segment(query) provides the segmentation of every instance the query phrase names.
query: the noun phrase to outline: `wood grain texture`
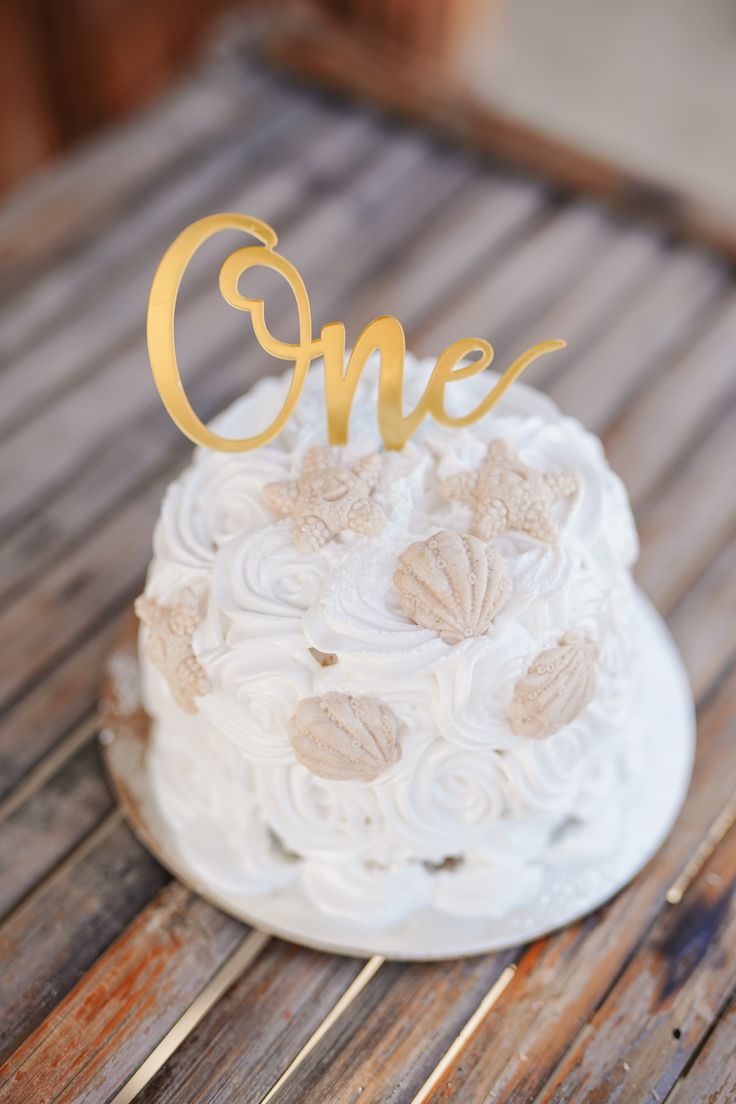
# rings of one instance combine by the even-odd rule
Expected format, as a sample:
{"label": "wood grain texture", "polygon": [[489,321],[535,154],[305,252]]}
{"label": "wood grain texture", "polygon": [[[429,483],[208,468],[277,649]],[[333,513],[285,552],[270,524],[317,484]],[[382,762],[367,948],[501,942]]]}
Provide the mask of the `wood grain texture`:
{"label": "wood grain texture", "polygon": [[338,1100],[360,1100],[362,1104],[388,1104],[411,1100],[459,1030],[516,953],[509,951],[495,955],[439,964],[406,965],[394,962],[385,964],[351,1006],[350,1015],[342,1017],[275,1096],[277,1104],[290,1104],[308,1099],[316,1104]]}
{"label": "wood grain texture", "polygon": [[547,389],[562,409],[578,418],[592,431],[598,433],[623,410],[626,404],[634,401],[648,374],[667,364],[684,343],[689,343],[707,310],[724,287],[725,275],[721,266],[711,258],[685,250],[672,251],[669,261],[614,324],[606,328],[597,342],[589,346],[582,357]]}
{"label": "wood grain texture", "polygon": [[736,1098],[736,1064],[734,1057],[736,1046],[736,992],[689,1069],[685,1072],[668,1098],[668,1104],[726,1104]]}
{"label": "wood grain texture", "polygon": [[47,753],[70,735],[76,726],[91,714],[97,700],[102,660],[109,650],[117,634],[119,623],[118,616],[94,625],[87,639],[78,642],[72,652],[59,656],[56,667],[42,679],[27,687],[26,692],[0,720],[0,796],[6,797],[27,773],[39,764]]}
{"label": "wood grain texture", "polygon": [[4,964],[0,984],[0,1057],[5,1058],[46,1016],[169,878],[134,838],[116,811],[46,880],[12,913],[0,928],[0,957]]}
{"label": "wood grain texture", "polygon": [[636,399],[607,429],[605,439],[608,460],[623,479],[633,502],[638,505],[656,493],[658,486],[674,473],[675,465],[723,413],[723,408],[733,402],[735,376],[733,351],[736,346],[736,297],[731,288],[723,297],[718,299],[699,339],[663,371],[650,380],[637,392]]}
{"label": "wood grain texture", "polygon": [[[412,347],[427,354],[466,332],[492,338],[500,365],[534,339],[567,336],[567,352],[534,365],[528,377],[601,432],[614,463],[631,485],[643,545],[639,576],[669,619],[700,703],[700,746],[692,792],[671,837],[640,878],[595,916],[514,954],[429,966],[383,965],[279,1090],[278,1101],[369,1100],[410,1103],[512,958],[519,964],[513,979],[432,1090],[429,1099],[516,1104],[552,1092],[561,1098],[641,1100],[649,1083],[681,1104],[689,1084],[704,1096],[718,1090],[717,1065],[727,1051],[732,1015],[718,1019],[734,989],[731,837],[724,838],[677,907],[665,906],[665,893],[691,861],[736,788],[736,590],[734,281],[721,260],[575,199],[552,199],[539,184],[494,170],[423,135],[390,126],[375,116],[313,97],[235,60],[222,87],[204,75],[180,93],[195,115],[190,133],[173,101],[140,121],[142,167],[114,165],[135,151],[135,130],[111,137],[108,150],[88,151],[4,217],[21,280],[1,309],[8,405],[1,410],[5,545],[0,555],[0,629],[12,643],[0,673],[0,781],[4,905],[12,910],[0,927],[0,946],[8,964],[0,982],[5,1038],[7,1099],[108,1100],[183,1013],[235,948],[243,929],[171,883],[111,810],[88,727],[104,654],[141,581],[160,495],[189,450],[166,418],[145,372],[142,321],[150,267],[177,222],[217,204],[248,208],[279,223],[284,253],[304,271],[317,325],[338,315],[353,332],[386,309],[403,318]],[[141,1099],[177,1103],[262,1099],[352,983],[363,964],[290,947],[273,940],[168,1059]],[[212,255],[184,290],[181,341],[196,408],[212,414],[272,366],[243,339],[244,320],[218,303]],[[269,302],[276,331],[292,323],[288,299],[277,291]],[[669,996],[661,983],[677,956],[687,965]],[[90,222],[63,207],[89,198]],[[34,222],[49,238],[21,241]],[[233,83],[233,104],[219,110]]]}
{"label": "wood grain texture", "polygon": [[275,941],[269,945],[246,974],[234,984],[139,1097],[140,1104],[177,1104],[185,1099],[223,1104],[227,1102],[260,1101],[363,967],[362,961],[322,954]]}
{"label": "wood grain texture", "polygon": [[113,807],[113,800],[102,774],[96,742],[93,738],[58,771],[47,784],[33,794],[0,826],[0,917],[4,914],[91,831]]}
{"label": "wood grain texture", "polygon": [[21,1098],[67,1104],[85,1099],[88,1103],[105,1101],[135,1070],[243,939],[247,928],[193,896],[179,884],[170,883],[141,913],[0,1069],[0,1101],[10,1103]]}
{"label": "wood grain texture", "polygon": [[0,213],[0,234],[3,283],[13,284],[24,271],[42,267],[104,224],[125,201],[170,164],[174,164],[211,133],[218,120],[237,119],[257,81],[240,66],[237,72],[204,69],[198,77],[181,84],[178,88],[132,121],[107,133],[77,153],[31,181],[4,204]]}
{"label": "wood grain texture", "polygon": [[[82,254],[70,257],[62,274],[55,265],[47,288],[41,283],[21,301],[30,323],[36,321],[21,350],[6,365],[3,385],[6,399],[0,427],[15,432],[23,421],[36,415],[68,386],[104,368],[108,359],[140,336],[152,273],[165,248],[181,229],[195,219],[218,210],[257,210],[283,228],[293,223],[307,194],[322,187],[334,189],[374,148],[379,136],[367,117],[346,116],[316,105],[312,110],[293,106],[283,115],[276,114],[245,143],[226,142],[213,156],[196,163],[183,180],[164,178],[130,210],[123,211],[111,230],[89,244]],[[42,371],[52,361],[54,373]],[[12,316],[17,326],[19,304]]]}
{"label": "wood grain texture", "polygon": [[713,1020],[717,1019],[736,983],[736,831],[729,834],[688,891],[682,903],[667,910],[649,932],[636,955],[565,1058],[539,1099],[546,1104],[586,1101],[590,1104],[617,1104],[622,1100],[665,1099]]}

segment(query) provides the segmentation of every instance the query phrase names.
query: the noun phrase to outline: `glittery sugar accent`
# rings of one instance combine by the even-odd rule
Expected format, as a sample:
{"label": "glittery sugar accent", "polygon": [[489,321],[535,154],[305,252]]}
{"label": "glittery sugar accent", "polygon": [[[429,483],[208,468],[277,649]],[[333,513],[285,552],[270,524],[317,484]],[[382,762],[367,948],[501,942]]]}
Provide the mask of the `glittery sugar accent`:
{"label": "glittery sugar accent", "polygon": [[461,501],[473,509],[472,532],[484,541],[509,530],[523,532],[547,544],[557,544],[558,533],[551,508],[555,501],[575,495],[579,488],[579,480],[574,473],[566,471],[541,473],[525,465],[509,443],[499,439],[489,445],[484,461],[477,470],[457,474],[439,483],[439,492],[445,499]]}
{"label": "glittery sugar accent", "polygon": [[300,553],[307,554],[320,548],[334,536],[345,530],[352,530],[370,536],[376,536],[382,532],[386,519],[382,510],[370,496],[379,478],[382,460],[378,454],[370,454],[348,469],[338,463],[327,448],[316,447],[309,450],[305,457],[301,477],[296,480],[265,484],[264,495],[267,505],[277,513],[294,519],[293,534],[294,544]]}
{"label": "glittery sugar accent", "polygon": [[182,710],[192,715],[197,712],[196,698],[209,692],[210,686],[203,667],[194,654],[192,646],[192,637],[200,619],[198,600],[189,587],[180,590],[172,607],[145,596],[138,597],[135,604],[136,614],[149,631],[145,649],[146,655],[165,677],[175,700]]}

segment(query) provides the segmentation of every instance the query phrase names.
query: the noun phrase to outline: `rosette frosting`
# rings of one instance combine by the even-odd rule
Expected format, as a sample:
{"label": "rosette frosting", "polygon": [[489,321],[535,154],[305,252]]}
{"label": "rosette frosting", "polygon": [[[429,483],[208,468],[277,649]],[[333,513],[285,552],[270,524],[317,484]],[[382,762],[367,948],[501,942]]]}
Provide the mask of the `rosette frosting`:
{"label": "rosette frosting", "polygon": [[[370,924],[393,924],[413,910],[431,906],[444,912],[499,916],[534,893],[540,865],[564,839],[568,854],[575,832],[601,803],[611,808],[611,833],[616,832],[616,795],[635,759],[626,721],[631,702],[630,571],[638,547],[626,492],[606,463],[600,442],[536,391],[517,383],[490,415],[470,429],[451,430],[426,421],[401,452],[383,453],[380,474],[370,496],[386,521],[380,536],[354,530],[320,536],[309,553],[296,551],[290,518],[277,515],[267,504],[265,485],[298,483],[308,451],[326,443],[322,374],[315,368],[308,379],[295,414],[277,440],[253,452],[234,455],[196,451],[193,462],[165,493],[145,595],[166,611],[186,587],[195,595],[202,615],[191,637],[192,658],[205,672],[195,714],[186,716],[147,656],[147,630],[142,630],[143,693],[154,723],[153,773],[160,810],[175,830],[189,817],[210,825],[193,860],[200,870],[246,894],[272,892],[292,881],[324,911]],[[503,527],[492,539],[508,579],[502,602],[483,634],[451,643],[406,616],[393,578],[405,549],[442,531],[470,533],[474,519],[467,503],[441,495],[440,483],[479,469],[492,441],[506,441],[528,471],[574,473],[577,491],[558,495],[552,504],[556,543]],[[296,758],[288,726],[299,701],[343,694],[350,723],[338,735],[345,745],[371,737],[361,727],[360,699],[379,699],[390,711],[401,749],[398,759],[369,781],[318,777]],[[596,662],[594,692],[574,719],[541,740],[517,734],[508,721],[513,692],[534,663],[573,631]],[[378,365],[369,363],[357,388],[348,448],[334,450],[335,462],[350,468],[381,447],[376,424]],[[264,380],[216,420],[217,432],[240,437],[268,424],[284,400],[288,378]],[[462,414],[487,393],[487,373],[448,390],[448,407]],[[406,406],[417,401],[433,363],[407,359]],[[564,702],[565,684],[544,691]],[[451,600],[440,587],[436,601]]]}

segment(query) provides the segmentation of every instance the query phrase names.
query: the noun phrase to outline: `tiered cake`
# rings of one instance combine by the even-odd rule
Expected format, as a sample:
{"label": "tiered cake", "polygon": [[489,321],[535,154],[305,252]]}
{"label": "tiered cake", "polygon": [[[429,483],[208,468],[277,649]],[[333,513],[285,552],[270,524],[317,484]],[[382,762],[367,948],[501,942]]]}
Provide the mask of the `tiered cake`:
{"label": "tiered cake", "polygon": [[[214,893],[254,896],[296,891],[324,916],[343,917],[353,925],[389,928],[421,909],[474,917],[502,917],[539,894],[542,865],[615,852],[625,806],[619,797],[636,770],[641,730],[633,714],[632,566],[638,546],[626,493],[604,459],[600,442],[535,390],[518,383],[489,416],[468,430],[449,430],[427,420],[401,451],[383,452],[376,427],[377,365],[368,363],[354,401],[348,448],[325,448],[323,374],[314,367],[292,420],[272,444],[240,455],[198,450],[191,465],[166,493],[155,536],[155,553],[143,597],[139,599],[144,703],[153,720],[149,764],[157,806],[171,832],[186,843],[186,863]],[[288,386],[287,377],[263,381],[215,421],[218,433],[244,437],[276,417]],[[417,402],[433,364],[406,359],[406,407]],[[488,393],[488,372],[457,389],[465,410]]]}

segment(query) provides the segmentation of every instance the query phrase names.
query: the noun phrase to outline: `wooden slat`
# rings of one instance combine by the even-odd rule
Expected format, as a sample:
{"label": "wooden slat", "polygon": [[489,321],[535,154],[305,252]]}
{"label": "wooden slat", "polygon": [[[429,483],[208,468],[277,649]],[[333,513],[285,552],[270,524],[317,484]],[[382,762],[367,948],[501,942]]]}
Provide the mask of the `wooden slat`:
{"label": "wooden slat", "polygon": [[[308,126],[310,104],[299,102],[293,93],[277,85],[270,89],[256,85],[240,106],[240,120],[227,113],[222,124],[214,117],[209,130],[194,147],[184,146],[180,158],[146,179],[142,188],[126,198],[95,233],[88,232],[71,248],[67,248],[62,256],[51,259],[26,282],[19,280],[0,303],[0,353],[3,363],[64,321],[65,316],[83,311],[87,299],[94,301],[98,284],[114,287],[145,240],[146,225],[156,240],[171,222],[177,225],[177,209],[181,218],[205,182],[233,179],[239,165],[241,174],[260,156],[273,156],[281,140],[288,143],[293,121],[303,118]],[[170,197],[171,214],[166,212],[166,199]],[[239,133],[243,120],[247,121],[243,134]]]}
{"label": "wooden slat", "polygon": [[103,778],[97,747],[89,742],[0,826],[0,916],[4,914],[98,824],[113,806],[113,799]]}
{"label": "wooden slat", "polygon": [[667,363],[683,342],[691,342],[694,330],[724,287],[725,274],[721,266],[711,258],[688,250],[675,250],[661,273],[612,327],[557,379],[549,387],[550,394],[565,412],[578,417],[589,430],[598,432],[631,402],[649,372]]}
{"label": "wooden slat", "polygon": [[632,501],[638,505],[655,492],[658,485],[674,467],[687,448],[695,445],[702,434],[732,399],[736,388],[736,373],[734,369],[734,350],[736,346],[736,297],[730,290],[710,319],[701,339],[637,393],[636,399],[606,432],[606,450],[611,464],[623,478]]}
{"label": "wooden slat", "polygon": [[60,657],[53,671],[34,684],[0,722],[0,797],[5,798],[28,772],[39,764],[40,760],[64,739],[70,738],[76,726],[85,720],[96,701],[99,685],[102,657],[107,655],[119,630],[118,617],[94,624],[87,639],[80,642],[71,653]]}
{"label": "wooden slat", "polygon": [[500,1100],[533,1100],[565,1053],[570,1039],[575,1037],[638,944],[644,932],[663,908],[666,890],[691,857],[719,810],[727,804],[736,786],[736,765],[731,750],[736,733],[736,668],[732,670],[710,701],[701,710],[699,720],[699,754],[688,800],[674,830],[659,853],[632,884],[603,909],[575,925],[531,946],[518,964],[516,976],[489,1016],[483,1021],[457,1063],[447,1073],[428,1100],[428,1104],[460,1099],[465,1104],[493,1104]]}
{"label": "wooden slat", "polygon": [[528,182],[476,168],[464,191],[429,223],[425,232],[393,256],[384,269],[375,273],[370,285],[363,293],[351,296],[343,319],[355,334],[375,315],[390,312],[400,319],[409,333],[414,333],[434,315],[438,305],[438,291],[442,291],[442,299],[456,297],[472,284],[477,274],[508,259],[510,253],[549,202],[543,190]]}
{"label": "wooden slat", "polygon": [[611,224],[599,211],[580,203],[573,203],[557,211],[551,210],[529,229],[526,240],[520,243],[513,255],[486,273],[479,273],[469,289],[464,289],[456,301],[450,293],[446,310],[437,313],[430,323],[417,334],[415,343],[422,352],[439,351],[460,335],[472,335],[489,338],[499,348],[563,293],[565,289],[610,242],[613,232]]}
{"label": "wooden slat", "polygon": [[121,821],[119,812],[113,812],[100,826],[0,927],[0,956],[5,964],[0,981],[0,1057],[6,1057],[26,1038],[169,878]]}
{"label": "wooden slat", "polygon": [[[100,370],[129,341],[141,338],[151,278],[160,257],[175,235],[194,219],[219,210],[258,211],[260,216],[285,229],[303,207],[304,197],[325,177],[336,190],[347,173],[364,163],[378,140],[376,129],[366,117],[342,117],[331,109],[314,107],[275,114],[270,126],[230,140],[218,157],[206,160],[182,182],[163,180],[160,187],[98,239],[82,261],[72,257],[64,274],[54,269],[51,291],[66,298],[61,316],[43,330],[7,363],[3,376],[4,406],[0,428],[8,433],[39,412],[75,382]],[[34,289],[24,300],[29,316],[50,309],[41,291]]]}
{"label": "wooden slat", "polygon": [[142,1104],[180,1104],[181,1100],[215,1101],[224,1104],[228,1101],[259,1101],[306,1042],[314,1027],[329,1013],[364,965],[363,961],[313,952],[273,940],[250,969],[224,996],[137,1099]]}
{"label": "wooden slat", "polygon": [[682,903],[666,911],[638,949],[635,957],[571,1050],[539,1099],[546,1104],[588,1100],[595,1094],[610,1101],[646,1099],[664,1100],[736,984],[736,832],[731,832],[690,888]]}
{"label": "wooden slat", "polygon": [[71,157],[24,183],[11,200],[6,200],[0,213],[0,262],[3,268],[3,280],[14,278],[23,267],[49,259],[89,233],[151,178],[177,159],[184,158],[213,132],[213,120],[222,124],[242,116],[243,105],[258,83],[263,84],[263,73],[231,69],[225,80],[214,66],[193,79],[182,83],[153,107],[99,137]]}
{"label": "wooden slat", "polygon": [[[736,463],[736,405],[734,405],[694,452],[678,463],[677,475],[638,520],[642,550],[635,574],[644,588],[662,608],[670,608],[687,590],[736,526],[736,496],[733,492]],[[688,401],[685,394],[680,401]],[[663,570],[666,561],[668,570]]]}
{"label": "wooden slat", "polygon": [[736,997],[735,993],[694,1063],[667,1099],[668,1104],[725,1104],[736,1099],[736,1063],[733,1058],[736,1045]]}
{"label": "wooden slat", "polygon": [[83,1099],[89,1104],[106,1101],[128,1079],[244,938],[244,927],[194,896],[177,883],[171,883],[150,903],[0,1069],[0,1102],[53,1100],[57,1104],[72,1104]]}
{"label": "wooden slat", "polygon": [[542,388],[569,363],[581,357],[588,346],[598,340],[632,304],[647,285],[660,274],[669,261],[669,255],[658,238],[638,227],[621,227],[614,224],[615,233],[600,252],[580,271],[561,297],[555,300],[548,309],[525,320],[523,331],[513,335],[513,349],[508,338],[504,341],[494,340],[501,364],[510,357],[520,343],[526,346],[555,336],[564,338],[569,346],[562,356],[539,359],[525,371],[524,381]]}
{"label": "wooden slat", "polygon": [[697,694],[703,693],[718,677],[736,650],[734,627],[736,623],[736,538],[732,538],[723,548],[705,573],[694,584],[671,614],[670,626],[686,665],[692,686]]}

